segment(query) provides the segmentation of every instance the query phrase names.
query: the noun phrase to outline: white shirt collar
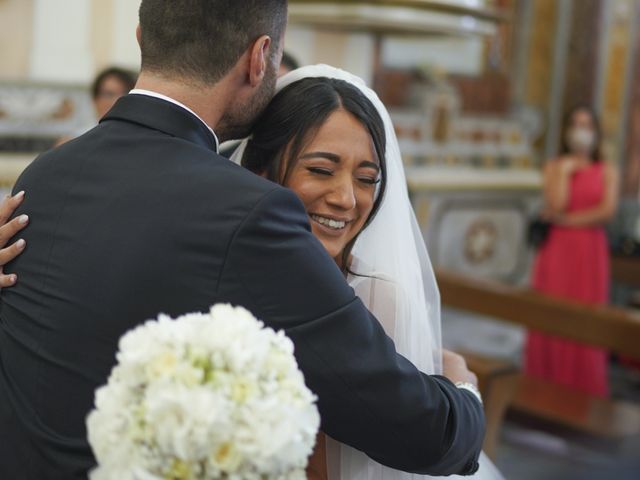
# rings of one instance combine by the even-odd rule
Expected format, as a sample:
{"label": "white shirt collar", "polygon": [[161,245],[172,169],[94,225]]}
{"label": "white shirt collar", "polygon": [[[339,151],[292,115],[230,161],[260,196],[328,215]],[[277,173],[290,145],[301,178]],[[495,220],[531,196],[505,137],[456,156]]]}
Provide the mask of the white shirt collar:
{"label": "white shirt collar", "polygon": [[171,103],[180,107],[186,110],[200,120],[207,128],[212,134],[215,140],[216,148],[216,154],[219,150],[219,141],[217,136],[211,127],[198,115],[188,107],[180,102],[172,98],[162,94],[155,92],[143,89],[134,89],[129,92],[131,94],[144,95],[153,97],[161,99]]}

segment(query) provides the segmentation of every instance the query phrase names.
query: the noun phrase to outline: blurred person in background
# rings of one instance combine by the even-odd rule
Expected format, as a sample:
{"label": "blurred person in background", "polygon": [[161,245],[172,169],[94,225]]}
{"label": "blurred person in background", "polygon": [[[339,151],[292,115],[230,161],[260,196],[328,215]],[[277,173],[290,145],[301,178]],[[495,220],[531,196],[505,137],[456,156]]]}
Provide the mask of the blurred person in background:
{"label": "blurred person in background", "polygon": [[[532,286],[538,291],[556,297],[592,304],[603,304],[608,302],[610,277],[609,266],[609,251],[604,226],[616,213],[618,194],[618,174],[613,166],[604,162],[600,150],[601,132],[598,120],[594,112],[586,106],[578,106],[569,111],[563,123],[561,155],[548,161],[544,168],[543,179],[544,216],[552,223],[547,238],[539,250],[533,268]],[[608,356],[605,350],[533,331],[528,334],[525,349],[524,369],[526,374],[556,382],[603,398],[609,394],[607,367]]]}
{"label": "blurred person in background", "polygon": [[91,89],[92,96],[97,118],[98,119],[102,118],[111,108],[115,103],[117,99],[126,94],[133,89],[137,78],[137,74],[129,70],[117,67],[110,67],[101,71],[94,80]]}
{"label": "blurred person in background", "polygon": [[[96,120],[101,119],[111,108],[119,98],[127,94],[133,89],[137,79],[137,74],[132,71],[118,67],[112,66],[100,71],[93,81],[91,87],[91,93],[96,116]],[[61,138],[56,142],[54,146],[58,146],[84,133],[95,125],[95,122],[77,130],[72,134]]]}
{"label": "blurred person in background", "polygon": [[284,51],[278,73],[278,78],[296,69],[300,68],[299,62],[288,52]]}

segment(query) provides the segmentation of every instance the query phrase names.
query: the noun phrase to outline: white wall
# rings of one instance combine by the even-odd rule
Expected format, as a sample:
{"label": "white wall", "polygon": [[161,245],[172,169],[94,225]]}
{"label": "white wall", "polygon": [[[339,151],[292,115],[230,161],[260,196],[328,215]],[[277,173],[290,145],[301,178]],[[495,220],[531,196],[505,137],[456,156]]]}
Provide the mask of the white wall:
{"label": "white wall", "polygon": [[393,68],[414,68],[418,66],[432,67],[450,73],[472,75],[477,75],[483,71],[483,40],[479,37],[438,37],[430,38],[390,38],[385,41],[383,49],[383,64]]}
{"label": "white wall", "polygon": [[[419,67],[428,67],[448,73],[474,75],[481,73],[484,65],[483,52],[483,40],[479,37],[436,37],[430,38],[390,37],[383,40],[381,63],[388,68],[409,69]],[[327,63],[334,66],[345,69],[361,77],[370,85],[374,66],[375,44],[373,35],[365,33],[349,33],[330,31],[316,31],[309,27],[290,24],[285,40],[285,49],[295,56],[301,64]]]}
{"label": "white wall", "polygon": [[123,65],[133,69],[139,69],[140,63],[140,54],[135,33],[138,22],[138,9],[140,4],[140,0],[115,0],[115,12],[113,29],[115,33],[111,61],[113,63]]}
{"label": "white wall", "polygon": [[1,0],[0,5],[0,80],[24,80],[76,84],[89,83],[97,70],[109,65],[118,65],[137,70],[139,66],[139,51],[135,36],[140,0]]}
{"label": "white wall", "polygon": [[370,83],[373,70],[374,40],[372,36],[364,33],[353,33],[317,31],[310,27],[295,25],[289,25],[285,39],[285,49],[297,59],[301,65],[324,63],[347,70],[363,78],[365,82]]}
{"label": "white wall", "polygon": [[91,3],[87,0],[34,0],[33,36],[29,74],[29,78],[36,81],[83,82],[90,80],[94,70],[94,63],[90,50],[90,27]]}
{"label": "white wall", "polygon": [[[0,61],[0,79],[27,79],[47,82],[88,83],[96,71],[108,65],[120,65],[136,70],[140,64],[138,47],[135,36],[140,0],[0,0]],[[289,25],[284,45],[302,64],[327,63],[346,69],[360,76],[369,84],[373,72],[375,44],[373,36],[365,33],[355,33],[316,31],[309,27]],[[477,73],[482,67],[482,42],[475,38],[391,39],[384,40],[382,53],[384,64],[390,67],[403,68],[427,65],[452,73]],[[7,48],[7,40],[18,42],[16,46]]]}

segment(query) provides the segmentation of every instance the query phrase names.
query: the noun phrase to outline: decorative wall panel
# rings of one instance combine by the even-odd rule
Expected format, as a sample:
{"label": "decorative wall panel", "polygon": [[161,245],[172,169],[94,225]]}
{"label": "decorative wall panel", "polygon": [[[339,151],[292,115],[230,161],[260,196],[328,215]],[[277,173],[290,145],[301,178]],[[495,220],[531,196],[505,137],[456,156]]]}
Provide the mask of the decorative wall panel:
{"label": "decorative wall panel", "polygon": [[50,147],[57,138],[67,135],[78,134],[95,124],[93,105],[85,88],[60,85],[13,83],[0,83],[0,152],[40,152]]}
{"label": "decorative wall panel", "polygon": [[406,171],[412,203],[434,265],[473,276],[526,285],[529,278],[529,267],[532,253],[525,240],[528,222],[539,209],[541,202],[541,175],[538,171],[519,169],[459,169],[418,166],[409,166]]}
{"label": "decorative wall panel", "polygon": [[[527,283],[530,253],[526,244],[525,235],[527,224],[539,201],[537,192],[497,192],[477,190],[461,192],[453,190],[448,192],[441,191],[436,194],[421,193],[429,196],[429,204],[428,223],[423,227],[431,258],[434,265],[472,276],[503,281]],[[414,198],[417,208],[422,202],[419,193],[415,193]]]}

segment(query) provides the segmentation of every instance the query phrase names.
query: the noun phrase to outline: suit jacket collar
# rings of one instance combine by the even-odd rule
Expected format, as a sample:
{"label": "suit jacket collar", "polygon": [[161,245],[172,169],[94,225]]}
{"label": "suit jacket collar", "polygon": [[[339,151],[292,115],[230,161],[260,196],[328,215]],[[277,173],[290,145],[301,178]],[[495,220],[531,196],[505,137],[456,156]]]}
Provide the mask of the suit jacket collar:
{"label": "suit jacket collar", "polygon": [[131,94],[121,97],[107,114],[101,119],[100,123],[112,120],[119,120],[139,124],[200,145],[217,152],[217,143],[213,134],[200,119],[185,109],[165,100],[145,95]]}

